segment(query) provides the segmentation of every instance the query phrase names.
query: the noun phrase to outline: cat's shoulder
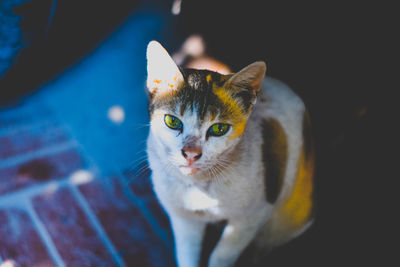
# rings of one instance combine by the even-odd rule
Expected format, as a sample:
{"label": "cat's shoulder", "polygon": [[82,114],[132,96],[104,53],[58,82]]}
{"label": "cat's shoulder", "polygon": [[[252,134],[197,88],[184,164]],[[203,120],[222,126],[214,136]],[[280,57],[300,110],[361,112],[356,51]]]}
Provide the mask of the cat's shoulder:
{"label": "cat's shoulder", "polygon": [[277,79],[273,78],[269,76],[266,76],[262,85],[262,92],[261,101],[265,102],[269,102],[270,105],[274,104],[283,108],[298,109],[304,109],[304,103],[302,99],[285,83]]}
{"label": "cat's shoulder", "polygon": [[303,101],[288,85],[281,81],[271,77],[267,76],[264,80],[258,101],[254,111],[256,117],[275,117],[276,119],[283,118],[289,119],[290,118],[297,120],[301,119],[302,115],[306,110],[305,105]]}

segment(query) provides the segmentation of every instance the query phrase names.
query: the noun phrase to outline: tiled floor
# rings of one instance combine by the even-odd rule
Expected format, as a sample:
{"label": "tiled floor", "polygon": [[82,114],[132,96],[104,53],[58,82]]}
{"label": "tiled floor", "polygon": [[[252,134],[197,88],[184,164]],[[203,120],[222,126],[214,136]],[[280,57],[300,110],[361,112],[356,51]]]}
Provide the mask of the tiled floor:
{"label": "tiled floor", "polygon": [[[129,19],[111,36],[86,58],[43,87],[39,91],[12,107],[0,109],[0,264],[12,261],[20,266],[174,266],[173,245],[168,219],[158,203],[152,191],[144,159],[144,143],[147,132],[146,96],[144,89],[145,65],[145,48],[148,41],[156,38],[163,21],[157,14],[139,13]],[[123,111],[122,121],[114,120],[107,115],[113,107]]]}

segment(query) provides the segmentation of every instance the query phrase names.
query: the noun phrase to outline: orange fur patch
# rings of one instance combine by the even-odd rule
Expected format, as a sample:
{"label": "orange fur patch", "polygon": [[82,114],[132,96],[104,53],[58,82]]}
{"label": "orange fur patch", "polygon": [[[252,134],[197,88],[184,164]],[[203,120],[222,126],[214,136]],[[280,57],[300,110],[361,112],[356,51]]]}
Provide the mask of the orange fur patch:
{"label": "orange fur patch", "polygon": [[244,114],[240,105],[231,95],[225,88],[213,88],[213,90],[214,94],[218,97],[227,108],[230,114],[231,112],[234,124],[232,127],[233,128],[235,132],[230,138],[231,139],[241,135],[244,132],[247,121],[246,118],[247,120],[246,114]]}
{"label": "orange fur patch", "polygon": [[[298,163],[297,175],[291,190],[285,198],[281,199],[277,207],[277,215],[275,221],[275,230],[284,235],[296,232],[301,229],[312,219],[313,205],[313,187],[314,163],[314,155],[312,142],[311,144],[304,143],[301,152]],[[308,130],[311,126],[307,111],[304,115],[303,131]],[[306,138],[311,138],[311,136],[303,136],[303,142],[306,142]]]}
{"label": "orange fur patch", "polygon": [[288,224],[289,224],[294,228],[301,228],[310,218],[312,210],[312,202],[313,180],[313,176],[314,164],[312,160],[305,161],[304,151],[302,151],[299,161],[297,177],[295,183],[293,187],[292,192],[281,208],[282,215],[286,218]]}

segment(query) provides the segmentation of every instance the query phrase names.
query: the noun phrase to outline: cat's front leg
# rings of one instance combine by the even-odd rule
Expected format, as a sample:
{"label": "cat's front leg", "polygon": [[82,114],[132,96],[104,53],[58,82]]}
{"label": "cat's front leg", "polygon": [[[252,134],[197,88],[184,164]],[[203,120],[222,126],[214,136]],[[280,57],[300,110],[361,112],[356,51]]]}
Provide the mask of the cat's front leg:
{"label": "cat's front leg", "polygon": [[177,261],[179,267],[198,267],[199,263],[202,244],[203,235],[205,230],[206,224],[202,222],[194,220],[178,215],[170,215],[170,217],[174,235],[176,251]]}
{"label": "cat's front leg", "polygon": [[219,242],[213,251],[210,258],[208,266],[211,267],[226,267],[233,266],[238,258],[242,252],[250,243],[254,238],[258,230],[262,224],[264,220],[258,220],[250,223],[247,221],[233,222],[229,222],[225,228]]}

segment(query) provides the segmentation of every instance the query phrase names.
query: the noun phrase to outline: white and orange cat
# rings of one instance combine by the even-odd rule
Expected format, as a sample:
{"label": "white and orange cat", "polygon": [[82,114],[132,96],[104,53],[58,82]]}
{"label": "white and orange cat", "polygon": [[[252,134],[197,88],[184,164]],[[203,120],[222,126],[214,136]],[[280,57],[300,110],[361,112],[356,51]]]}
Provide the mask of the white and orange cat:
{"label": "white and orange cat", "polygon": [[290,88],[281,82],[265,76],[266,66],[264,62],[256,62],[233,74],[224,75],[213,71],[179,68],[164,48],[157,41],[151,41],[147,49],[147,86],[149,94],[150,131],[147,142],[147,151],[154,189],[161,203],[167,212],[173,229],[178,265],[182,267],[198,266],[204,232],[207,224],[224,220],[227,222],[220,239],[210,255],[208,266],[213,267],[233,266],[245,248],[252,243],[259,251],[265,251],[291,240],[309,227],[313,219],[312,209],[313,173],[314,163],[309,118],[303,102]]}

